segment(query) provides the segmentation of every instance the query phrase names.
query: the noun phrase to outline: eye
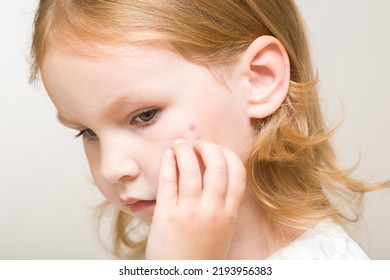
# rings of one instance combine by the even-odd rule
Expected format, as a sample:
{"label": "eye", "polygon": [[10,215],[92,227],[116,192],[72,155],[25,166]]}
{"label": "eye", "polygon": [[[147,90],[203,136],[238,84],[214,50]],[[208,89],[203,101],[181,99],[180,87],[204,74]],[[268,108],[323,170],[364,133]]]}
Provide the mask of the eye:
{"label": "eye", "polygon": [[77,138],[81,136],[87,138],[96,138],[97,136],[95,132],[93,130],[89,129],[83,129],[85,130],[81,130],[76,136],[75,134],[75,138]]}
{"label": "eye", "polygon": [[131,124],[134,125],[139,126],[141,127],[150,125],[156,122],[161,112],[161,110],[156,108],[154,109],[152,109],[146,110],[134,116],[135,117],[131,120]]}

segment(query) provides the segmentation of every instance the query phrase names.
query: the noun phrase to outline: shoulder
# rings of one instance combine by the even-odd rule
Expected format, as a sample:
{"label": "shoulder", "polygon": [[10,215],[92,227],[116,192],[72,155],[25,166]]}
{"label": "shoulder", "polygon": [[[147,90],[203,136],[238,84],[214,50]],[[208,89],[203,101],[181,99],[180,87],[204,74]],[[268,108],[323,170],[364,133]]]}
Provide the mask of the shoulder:
{"label": "shoulder", "polygon": [[268,259],[273,260],[281,259],[289,260],[287,259],[304,260],[325,260],[368,259],[366,254],[353,239],[349,237],[342,227],[329,219],[325,219],[319,223],[313,228],[308,230],[294,241],[279,251],[271,255]]}

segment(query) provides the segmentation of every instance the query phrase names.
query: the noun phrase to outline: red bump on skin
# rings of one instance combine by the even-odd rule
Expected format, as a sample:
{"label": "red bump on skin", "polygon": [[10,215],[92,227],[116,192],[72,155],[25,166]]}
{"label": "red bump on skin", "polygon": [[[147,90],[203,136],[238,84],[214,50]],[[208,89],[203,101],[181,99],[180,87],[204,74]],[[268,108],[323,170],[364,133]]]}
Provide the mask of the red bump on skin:
{"label": "red bump on skin", "polygon": [[194,124],[190,124],[189,126],[189,130],[192,132],[194,132],[196,128],[196,127]]}

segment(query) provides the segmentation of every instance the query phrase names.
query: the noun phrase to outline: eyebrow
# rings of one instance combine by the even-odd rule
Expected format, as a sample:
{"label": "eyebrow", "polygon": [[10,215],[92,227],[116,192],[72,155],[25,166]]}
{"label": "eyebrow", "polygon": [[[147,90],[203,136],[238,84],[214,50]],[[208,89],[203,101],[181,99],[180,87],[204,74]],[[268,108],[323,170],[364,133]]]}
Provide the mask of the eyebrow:
{"label": "eyebrow", "polygon": [[117,112],[119,112],[123,110],[124,108],[128,107],[129,104],[133,104],[139,102],[139,97],[143,95],[142,94],[138,96],[137,97],[137,102],[135,102],[135,100],[134,96],[125,95],[117,99],[111,104],[106,108],[104,110],[102,114],[103,119],[108,118]]}
{"label": "eyebrow", "polygon": [[[103,119],[108,118],[117,112],[121,111],[128,106],[128,104],[140,102],[139,100],[135,101],[134,97],[126,95],[121,97],[117,99],[111,104],[108,107],[103,110],[102,115],[101,115]],[[81,125],[74,121],[73,121],[62,115],[58,112],[57,115],[57,119],[59,122],[65,126],[72,127],[80,127]]]}

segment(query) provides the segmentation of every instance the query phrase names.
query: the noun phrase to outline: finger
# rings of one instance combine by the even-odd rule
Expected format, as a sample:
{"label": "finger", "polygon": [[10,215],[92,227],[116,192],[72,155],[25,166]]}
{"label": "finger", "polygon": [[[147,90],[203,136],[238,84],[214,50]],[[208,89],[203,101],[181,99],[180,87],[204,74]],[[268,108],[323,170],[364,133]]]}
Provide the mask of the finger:
{"label": "finger", "polygon": [[166,205],[170,206],[176,204],[178,195],[176,162],[173,150],[169,149],[165,151],[161,165],[160,169],[159,180],[159,185],[157,191],[156,204],[160,204],[164,206]]}
{"label": "finger", "polygon": [[223,153],[227,163],[228,169],[228,183],[226,197],[226,207],[233,209],[237,209],[240,205],[246,186],[246,170],[244,165],[242,161],[237,154],[228,148],[222,147],[221,149]]}
{"label": "finger", "polygon": [[226,160],[224,155],[220,147],[215,143],[210,141],[202,140],[195,143],[195,148],[197,152],[198,152],[205,167],[203,178],[203,187],[202,200],[208,203],[215,203],[218,199],[220,202],[224,202],[227,189],[228,179],[228,168]]}
{"label": "finger", "polygon": [[174,141],[173,148],[176,157],[178,172],[179,170],[178,197],[179,203],[193,203],[199,199],[201,195],[202,189],[202,177],[198,160],[194,150],[192,146],[186,141],[182,139],[178,139]]}

